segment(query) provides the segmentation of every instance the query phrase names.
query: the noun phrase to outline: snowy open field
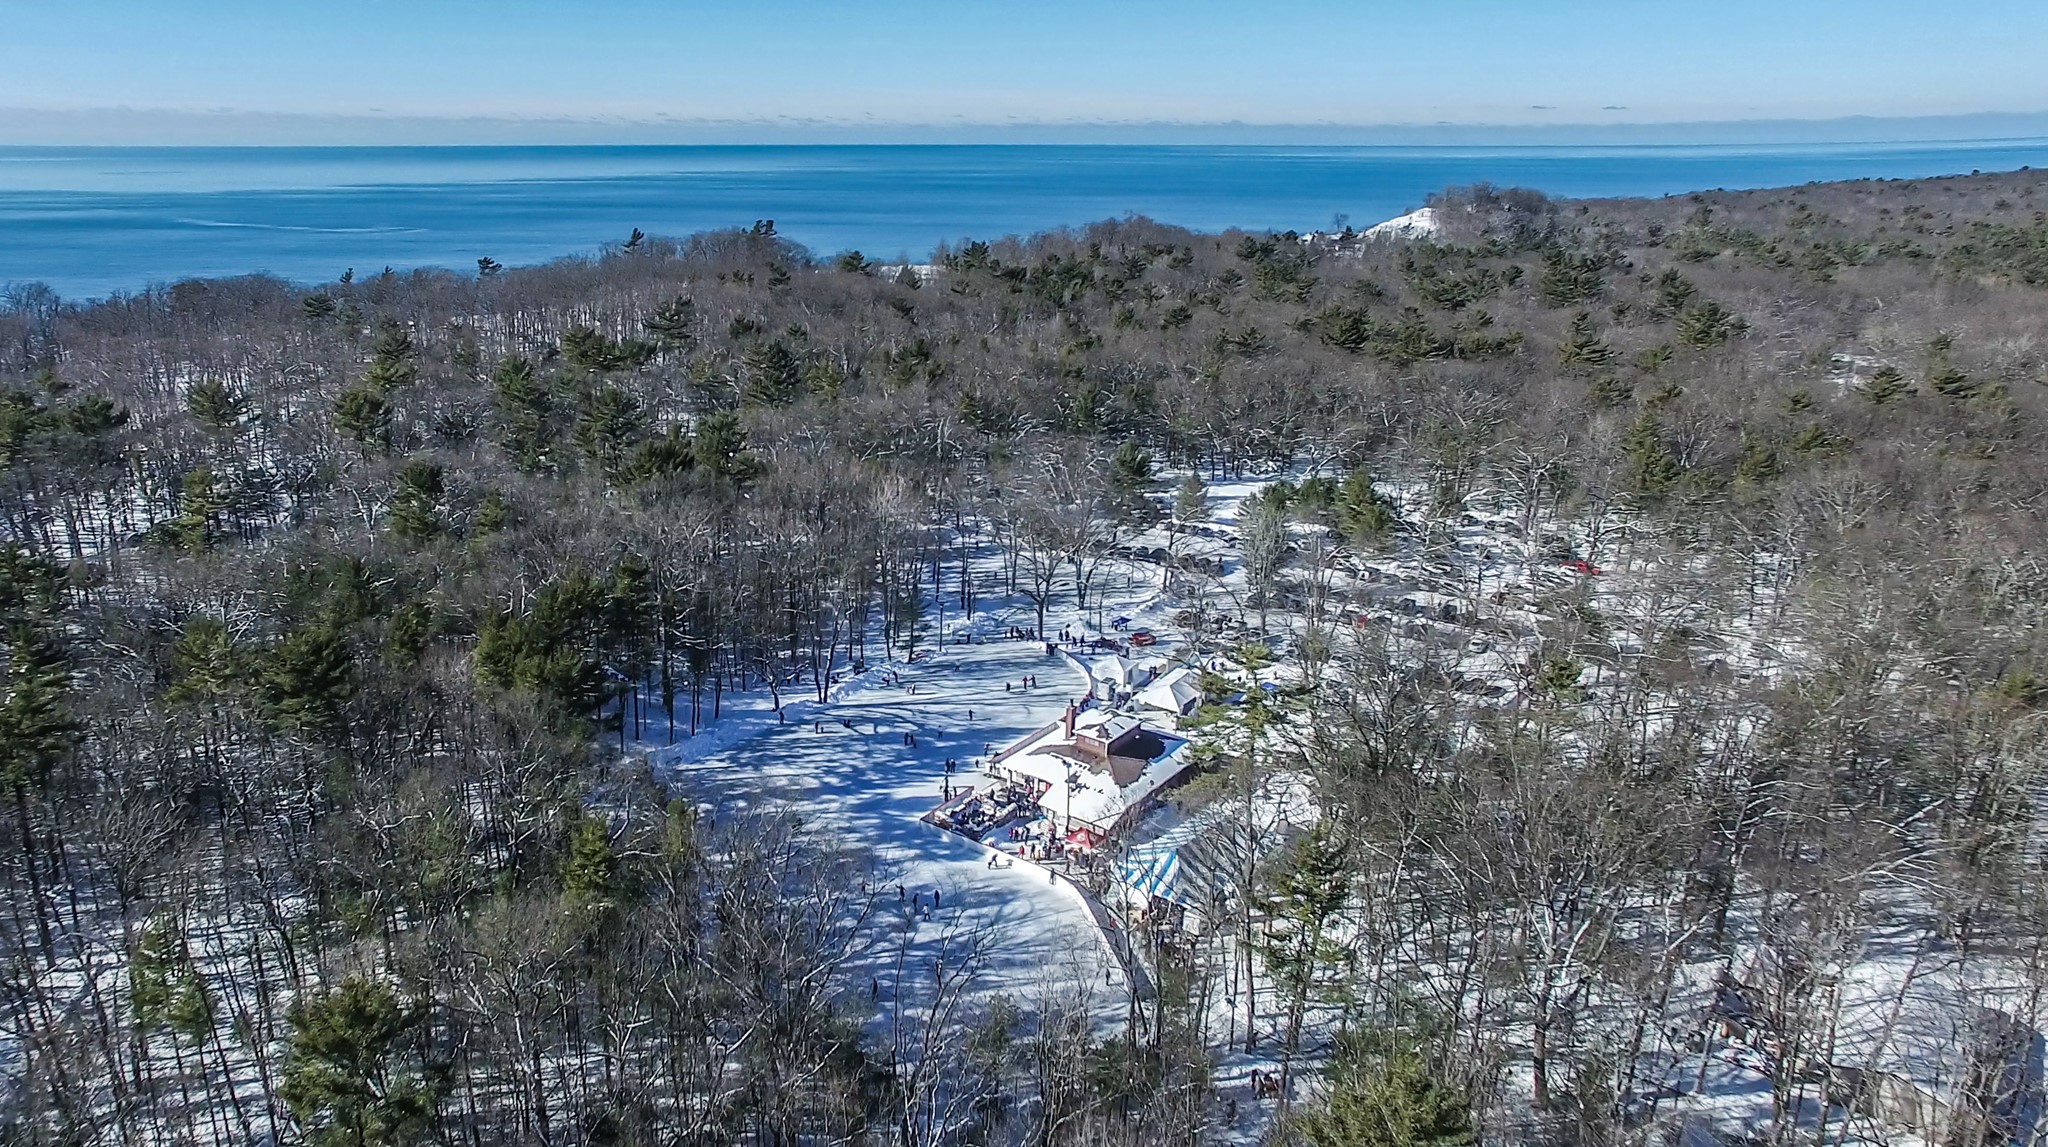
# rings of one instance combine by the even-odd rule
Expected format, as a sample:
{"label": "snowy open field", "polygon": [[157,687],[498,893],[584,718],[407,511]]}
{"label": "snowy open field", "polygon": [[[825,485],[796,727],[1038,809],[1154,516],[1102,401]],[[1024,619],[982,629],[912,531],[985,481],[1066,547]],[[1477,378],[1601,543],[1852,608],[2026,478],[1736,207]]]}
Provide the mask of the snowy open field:
{"label": "snowy open field", "polygon": [[[946,759],[970,762],[1055,718],[1086,691],[1086,682],[1064,657],[1046,657],[1042,643],[1004,640],[964,645],[955,641],[912,663],[879,664],[833,688],[827,702],[790,702],[780,722],[762,694],[731,698],[720,722],[675,746],[647,749],[656,776],[715,811],[769,803],[796,809],[807,823],[872,856],[880,874],[881,916],[890,934],[878,937],[871,970],[885,1002],[897,998],[898,966],[914,970],[902,991],[925,990],[935,961],[967,972],[972,992],[1032,998],[1047,985],[1049,971],[1100,982],[1115,966],[1074,885],[1030,864],[990,869],[988,848],[919,819],[942,801]],[[938,899],[930,920],[896,894],[898,884],[910,895]],[[954,784],[982,784],[980,773],[968,767],[950,779]],[[1020,687],[1032,675],[1038,687]]]}

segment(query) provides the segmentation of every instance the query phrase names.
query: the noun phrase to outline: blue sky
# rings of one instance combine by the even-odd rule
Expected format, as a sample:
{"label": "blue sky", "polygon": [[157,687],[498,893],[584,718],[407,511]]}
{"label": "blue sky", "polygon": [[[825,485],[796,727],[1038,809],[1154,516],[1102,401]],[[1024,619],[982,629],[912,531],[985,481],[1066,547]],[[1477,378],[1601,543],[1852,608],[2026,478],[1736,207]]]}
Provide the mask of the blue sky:
{"label": "blue sky", "polygon": [[[273,135],[291,123],[314,135],[329,117],[398,117],[445,122],[459,136],[463,119],[600,119],[615,126],[720,121],[988,125],[1120,121],[1380,124],[1673,122],[2048,111],[2048,1],[1996,0],[1941,6],[1892,0],[1455,0],[1398,4],[1356,1],[1072,0],[764,0],[714,4],[683,0],[360,0],[322,4],[243,0],[0,0],[0,143],[73,130],[83,136],[198,117]],[[230,111],[292,118],[223,118]]]}

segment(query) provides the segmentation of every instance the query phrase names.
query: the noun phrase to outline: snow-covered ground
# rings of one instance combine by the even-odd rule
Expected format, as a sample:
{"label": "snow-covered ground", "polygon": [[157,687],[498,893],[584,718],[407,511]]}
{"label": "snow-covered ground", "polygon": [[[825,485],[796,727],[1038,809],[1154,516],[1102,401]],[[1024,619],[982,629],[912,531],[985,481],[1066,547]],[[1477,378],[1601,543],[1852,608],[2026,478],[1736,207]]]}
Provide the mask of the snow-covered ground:
{"label": "snow-covered ground", "polygon": [[[1348,656],[1387,657],[1395,666],[1438,665],[1471,707],[1525,704],[1536,659],[1569,655],[1586,663],[1578,687],[1595,707],[1647,648],[1684,656],[1725,682],[1779,674],[1799,650],[1768,640],[1796,562],[1773,555],[1705,555],[1671,550],[1622,508],[1562,517],[1539,514],[1494,491],[1477,491],[1460,505],[1440,506],[1425,482],[1380,482],[1379,491],[1397,506],[1406,527],[1384,554],[1333,553],[1320,526],[1291,525],[1287,600],[1254,609],[1237,545],[1249,500],[1282,474],[1211,484],[1205,518],[1171,535],[1162,525],[1122,535],[1085,611],[1063,585],[1047,615],[1048,631],[1114,639],[1145,627],[1159,640],[1132,655],[1219,671],[1250,689],[1254,677],[1230,662],[1239,641],[1265,641],[1278,657],[1255,682],[1310,685],[1297,651],[1317,628],[1332,636],[1331,681]],[[910,664],[891,662],[834,686],[824,702],[792,701],[778,718],[764,694],[728,695],[723,718],[677,746],[643,745],[656,775],[714,809],[782,802],[872,856],[889,875],[881,891],[888,934],[860,974],[888,1016],[931,1003],[940,968],[965,970],[961,998],[1035,998],[1055,981],[1096,985],[1095,1013],[1106,1025],[1122,1017],[1128,993],[1145,989],[1148,970],[1119,959],[1121,896],[1099,905],[1066,880],[1024,860],[991,868],[990,848],[922,821],[952,786],[986,786],[979,760],[1055,720],[1090,687],[1073,659],[1006,636],[1011,626],[1032,624],[1032,610],[1013,597],[964,619],[949,615],[945,642]],[[1643,1053],[1635,1106],[1688,1130],[1736,1134],[1772,1121],[1772,1068],[1748,1045],[1711,1038],[1714,960],[1686,967]],[[1224,1138],[1256,1137],[1272,1109],[1252,1099],[1248,1072],[1275,1067],[1270,1054],[1223,1051],[1216,1087],[1240,1112]],[[1915,994],[1874,990],[1841,1002],[1845,1028],[1870,1011],[1902,1047],[1920,1021],[1913,1002],[1939,985],[1931,973]],[[1137,849],[1171,831],[1181,816],[1163,809],[1122,842]],[[1727,562],[1747,566],[1748,593],[1710,597],[1699,586],[1724,582]],[[1169,589],[1160,550],[1202,561]],[[1215,1030],[1241,1030],[1242,1009],[1219,1000]],[[1842,979],[1882,978],[1882,962],[1867,954]],[[1823,1113],[1796,1097],[1790,1119],[1817,1124]],[[992,585],[1001,561],[989,553],[976,568]],[[1508,1076],[1526,1091],[1526,1070],[1511,1065]],[[939,907],[927,921],[921,906],[936,892]],[[1279,1018],[1259,1015],[1256,1023],[1272,1035]],[[1320,585],[1315,609],[1304,605],[1309,585]],[[1435,975],[1419,953],[1413,975]],[[1654,702],[1641,719],[1660,723]]]}
{"label": "snow-covered ground", "polygon": [[1361,234],[1368,239],[1433,237],[1442,229],[1436,208],[1424,207],[1366,228]]}
{"label": "snow-covered ground", "polygon": [[[1088,688],[1067,658],[1045,655],[1043,643],[1005,639],[1003,627],[984,622],[999,635],[983,642],[946,644],[913,662],[878,665],[832,689],[827,701],[789,703],[780,721],[764,696],[730,697],[722,720],[673,747],[649,746],[648,759],[656,777],[716,810],[779,804],[798,811],[808,823],[872,854],[882,879],[883,917],[908,940],[879,947],[863,977],[886,1003],[897,998],[897,966],[917,970],[902,989],[921,991],[934,981],[933,963],[967,972],[970,992],[1030,999],[1045,985],[1048,971],[1125,988],[1124,978],[1074,885],[1032,864],[989,868],[990,849],[919,819],[941,803],[947,785],[984,786],[977,764],[987,753],[1055,719]],[[919,905],[937,895],[929,921]],[[954,775],[945,772],[948,758],[960,762]]]}

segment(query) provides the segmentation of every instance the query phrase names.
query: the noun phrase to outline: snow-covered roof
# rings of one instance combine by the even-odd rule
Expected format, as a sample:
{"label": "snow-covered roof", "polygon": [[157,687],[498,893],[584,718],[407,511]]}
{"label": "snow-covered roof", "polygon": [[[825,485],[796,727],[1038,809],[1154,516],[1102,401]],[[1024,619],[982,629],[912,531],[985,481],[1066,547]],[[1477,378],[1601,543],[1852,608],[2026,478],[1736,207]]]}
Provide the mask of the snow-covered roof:
{"label": "snow-covered roof", "polygon": [[1129,657],[1112,653],[1091,659],[1087,664],[1089,675],[1094,680],[1124,687],[1129,687],[1147,682],[1172,663],[1163,657]]}
{"label": "snow-covered roof", "polygon": [[1075,719],[1074,728],[1076,733],[1090,735],[1110,744],[1142,727],[1142,721],[1136,716],[1103,709],[1090,709],[1078,714]]}
{"label": "snow-covered roof", "polygon": [[1121,681],[1130,668],[1130,663],[1120,655],[1112,653],[1091,659],[1086,664],[1091,676],[1099,680]]}
{"label": "snow-covered roof", "polygon": [[1183,667],[1167,673],[1147,687],[1134,695],[1133,700],[1136,705],[1185,716],[1202,697],[1199,675],[1194,669]]}
{"label": "snow-covered roof", "polygon": [[1131,812],[1143,808],[1152,796],[1194,767],[1186,739],[1144,725],[1137,717],[1094,708],[1075,716],[1074,733],[1117,743],[1116,750],[1105,757],[1080,746],[1067,734],[1064,721],[1054,722],[998,756],[991,767],[1043,783],[1047,789],[1038,801],[1042,809],[1106,833],[1121,824]]}

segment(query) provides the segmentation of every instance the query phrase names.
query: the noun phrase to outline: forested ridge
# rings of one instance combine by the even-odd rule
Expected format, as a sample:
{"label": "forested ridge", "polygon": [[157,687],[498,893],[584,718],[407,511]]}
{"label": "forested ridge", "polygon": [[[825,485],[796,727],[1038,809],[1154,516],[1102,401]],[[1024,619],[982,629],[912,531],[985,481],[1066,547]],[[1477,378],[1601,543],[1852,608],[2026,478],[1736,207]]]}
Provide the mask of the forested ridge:
{"label": "forested ridge", "polygon": [[[675,240],[634,233],[597,255],[526,268],[352,273],[313,287],[263,277],[185,282],[80,305],[17,285],[0,308],[0,632],[4,632],[0,1127],[13,1143],[1195,1143],[1242,1135],[1214,1084],[1218,1062],[1262,1039],[1306,1076],[1259,1134],[1310,1145],[1641,1140],[1662,1134],[1648,1060],[1687,968],[1780,952],[1769,1028],[1788,1069],[1836,1030],[1837,976],[1881,935],[1950,970],[1989,960],[2016,982],[2048,987],[2039,816],[2048,677],[2041,528],[2048,485],[2048,175],[2020,173],[1581,203],[1480,186],[1438,197],[1435,235],[1191,233],[1137,218],[942,249],[927,266],[811,254],[758,224]],[[935,620],[1016,595],[1032,625],[1086,606],[1139,530],[1178,519],[1177,484],[1291,475],[1270,505],[1329,551],[1270,537],[1246,616],[1309,675],[1285,692],[1299,733],[1214,756],[1211,772],[1283,767],[1313,778],[1319,829],[1241,892],[1302,929],[1259,941],[1281,1020],[1262,1034],[1210,1022],[1222,969],[1197,958],[1158,970],[1158,995],[1109,1032],[1055,998],[975,1000],[945,1014],[923,1073],[877,1043],[871,985],[848,971],[889,873],[794,810],[705,817],[717,795],[667,790],[637,752],[715,722],[731,692],[823,699],[833,673],[934,640]],[[1549,598],[1525,690],[1505,704],[1475,705],[1445,660],[1416,666],[1317,614],[1319,571],[1434,532],[1469,504],[1571,528],[1625,520],[1633,548],[1628,601]],[[1766,1085],[1773,1142],[1847,1135],[1801,1106],[1857,1108],[1835,1076],[1800,1068]],[[1940,1124],[1956,1143],[2029,1137],[1991,1117]],[[1730,620],[1770,661],[1737,673]],[[1005,555],[1000,577],[971,576],[979,547]],[[1217,571],[1180,561],[1182,590]]]}

